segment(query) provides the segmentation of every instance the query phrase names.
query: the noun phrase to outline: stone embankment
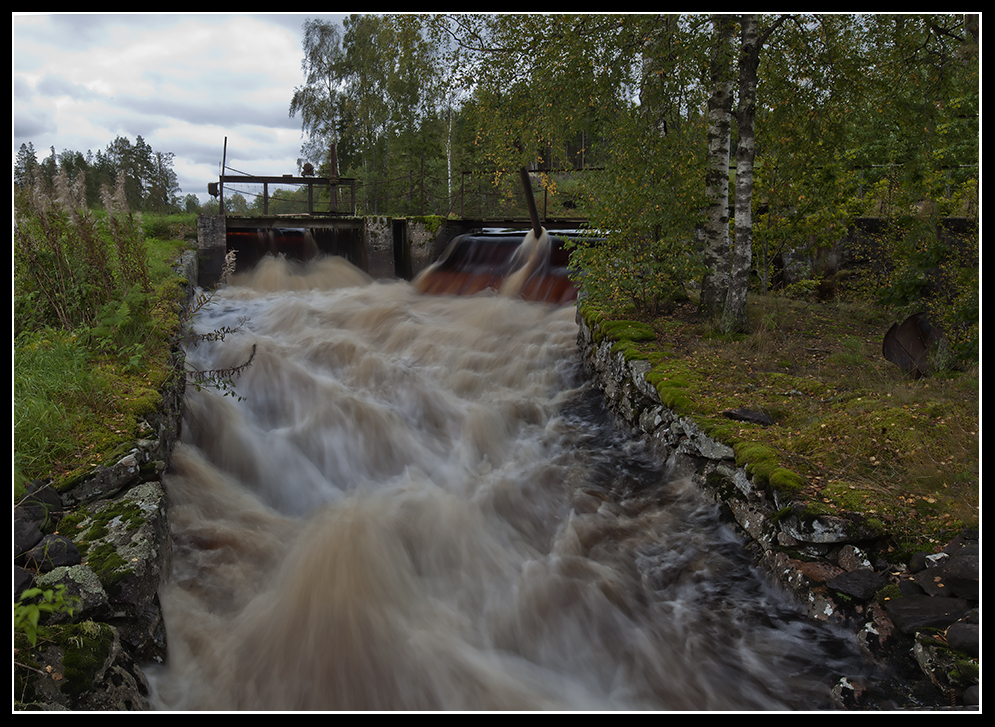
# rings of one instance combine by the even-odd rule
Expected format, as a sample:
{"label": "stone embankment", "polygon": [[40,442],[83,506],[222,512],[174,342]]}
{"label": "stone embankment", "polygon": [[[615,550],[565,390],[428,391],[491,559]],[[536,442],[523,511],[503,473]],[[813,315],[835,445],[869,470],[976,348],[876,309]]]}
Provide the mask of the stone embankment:
{"label": "stone embankment", "polygon": [[24,708],[86,710],[149,710],[149,689],[140,665],[165,661],[166,653],[165,631],[157,592],[171,565],[166,496],[162,480],[179,427],[184,380],[181,372],[164,391],[160,410],[146,420],[146,430],[133,449],[111,466],[98,468],[60,492],[45,482],[33,482],[26,500],[15,507],[14,600],[27,588],[64,589],[65,603],[74,602],[73,614],[54,614],[47,624],[72,623],[68,628],[53,630],[54,638],[38,640],[38,648],[15,647],[15,700]]}
{"label": "stone embankment", "polygon": [[841,680],[836,689],[839,706],[854,709],[977,707],[979,698],[979,533],[965,531],[938,553],[918,553],[905,562],[892,562],[883,546],[887,534],[861,514],[829,515],[812,510],[773,484],[757,487],[731,446],[707,437],[693,417],[679,415],[664,405],[660,391],[647,380],[650,363],[626,356],[626,348],[578,313],[578,343],[586,374],[598,384],[619,424],[636,437],[647,439],[659,458],[670,463],[680,475],[691,475],[744,536],[758,565],[816,619],[854,631],[863,649],[881,668],[889,683],[872,687]]}
{"label": "stone embankment", "polygon": [[[158,595],[160,585],[170,571],[171,553],[166,492],[161,481],[180,431],[186,380],[182,353],[178,348],[173,353],[158,409],[145,418],[138,440],[112,465],[98,468],[56,490],[49,481],[32,482],[28,496],[14,507],[14,601],[29,587],[51,592],[56,604],[74,604],[71,616],[60,608],[42,623],[63,626],[32,648],[19,637],[15,643],[14,708],[45,710],[150,710],[149,687],[142,666],[165,662],[166,636]],[[196,280],[196,257],[185,254],[178,273],[187,280]]]}

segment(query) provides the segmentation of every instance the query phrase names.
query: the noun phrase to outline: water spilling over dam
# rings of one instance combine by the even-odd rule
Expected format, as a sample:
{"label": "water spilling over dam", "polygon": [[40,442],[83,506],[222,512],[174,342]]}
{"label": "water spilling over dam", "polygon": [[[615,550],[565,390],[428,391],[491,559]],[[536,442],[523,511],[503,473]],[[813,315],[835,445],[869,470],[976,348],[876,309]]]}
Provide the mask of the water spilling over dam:
{"label": "water spilling over dam", "polygon": [[862,667],[850,641],[804,618],[751,567],[741,543],[689,481],[671,477],[665,467],[616,430],[578,367],[574,307],[534,303],[489,291],[470,296],[424,295],[406,281],[376,282],[338,258],[318,258],[303,266],[269,257],[220,292],[196,319],[198,332],[238,327],[240,333],[189,348],[188,363],[199,370],[235,368],[257,352],[231,391],[189,388],[183,434],[167,484],[174,546],[172,577],[161,593],[169,640],[169,663],[153,679],[158,707],[176,710],[716,710],[828,708],[832,684]]}

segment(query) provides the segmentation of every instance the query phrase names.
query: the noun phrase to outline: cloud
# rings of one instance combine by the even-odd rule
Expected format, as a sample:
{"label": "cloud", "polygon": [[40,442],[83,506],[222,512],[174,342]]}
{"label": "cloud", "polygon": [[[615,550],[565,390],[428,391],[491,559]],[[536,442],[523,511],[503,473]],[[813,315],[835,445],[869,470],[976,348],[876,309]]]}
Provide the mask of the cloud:
{"label": "cloud", "polygon": [[282,174],[295,172],[301,144],[300,123],[287,113],[294,87],[302,82],[301,57],[303,15],[203,14],[14,14],[13,19],[13,155],[23,143],[31,142],[41,157],[48,148],[81,151],[104,149],[120,134],[134,141],[139,134],[155,151],[172,152],[182,191],[205,197],[207,182],[217,178],[224,140],[228,137],[229,159],[237,159],[241,170],[251,174]]}
{"label": "cloud", "polygon": [[35,90],[39,95],[52,97],[67,96],[76,100],[89,100],[97,97],[97,94],[82,85],[71,82],[63,78],[52,76],[46,76],[36,85]]}

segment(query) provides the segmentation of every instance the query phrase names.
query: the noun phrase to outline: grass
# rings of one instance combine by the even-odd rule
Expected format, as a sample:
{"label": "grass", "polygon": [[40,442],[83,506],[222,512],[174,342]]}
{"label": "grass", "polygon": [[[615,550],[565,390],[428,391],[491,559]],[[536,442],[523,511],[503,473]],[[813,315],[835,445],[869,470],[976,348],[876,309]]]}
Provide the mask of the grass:
{"label": "grass", "polygon": [[[761,483],[785,490],[828,512],[859,511],[882,521],[896,549],[935,548],[963,528],[979,526],[979,370],[941,372],[928,379],[913,380],[882,356],[882,339],[889,326],[903,317],[858,300],[821,302],[770,295],[749,298],[750,334],[722,335],[698,317],[694,300],[656,317],[626,315],[640,323],[640,335],[620,343],[619,348],[653,363],[647,379],[659,389],[663,401],[692,416],[708,434],[735,447],[737,458]],[[776,422],[770,427],[730,420],[722,412],[740,407],[761,411]],[[612,322],[613,328],[624,333],[627,324]],[[647,325],[655,331],[655,338],[645,335]]]}
{"label": "grass", "polygon": [[[143,417],[159,406],[159,389],[168,375],[167,364],[171,341],[179,326],[176,302],[181,288],[171,266],[196,232],[196,218],[191,215],[156,219],[146,229],[149,272],[154,292],[143,301],[142,316],[134,316],[130,328],[115,337],[113,347],[102,351],[95,344],[93,331],[82,330],[70,332],[45,327],[18,335],[14,342],[14,444],[15,500],[21,481],[53,476],[57,485],[97,466],[110,464],[142,434]],[[149,235],[151,227],[162,237]]]}

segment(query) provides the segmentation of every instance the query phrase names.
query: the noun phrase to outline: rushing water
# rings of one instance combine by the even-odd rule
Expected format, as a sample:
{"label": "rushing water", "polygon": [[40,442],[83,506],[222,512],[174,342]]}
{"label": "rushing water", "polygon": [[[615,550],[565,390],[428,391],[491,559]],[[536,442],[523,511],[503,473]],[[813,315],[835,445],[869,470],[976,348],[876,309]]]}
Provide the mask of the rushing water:
{"label": "rushing water", "polygon": [[407,282],[373,283],[338,259],[319,260],[303,271],[271,258],[223,291],[198,316],[197,329],[206,332],[244,323],[243,332],[191,348],[187,360],[201,370],[238,366],[256,345],[256,358],[229,393],[189,390],[181,445],[167,481],[174,546],[173,575],[161,595],[168,628],[169,662],[154,681],[158,705],[170,710],[690,710],[815,709],[828,707],[830,686],[855,663],[848,645],[795,613],[749,566],[739,542],[687,480],[675,479],[615,430],[578,369],[574,308],[529,303],[489,294],[460,298],[420,295]]}

